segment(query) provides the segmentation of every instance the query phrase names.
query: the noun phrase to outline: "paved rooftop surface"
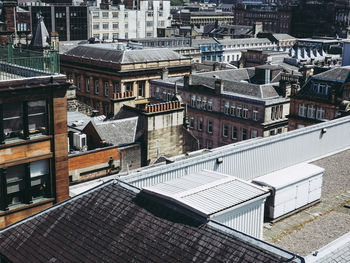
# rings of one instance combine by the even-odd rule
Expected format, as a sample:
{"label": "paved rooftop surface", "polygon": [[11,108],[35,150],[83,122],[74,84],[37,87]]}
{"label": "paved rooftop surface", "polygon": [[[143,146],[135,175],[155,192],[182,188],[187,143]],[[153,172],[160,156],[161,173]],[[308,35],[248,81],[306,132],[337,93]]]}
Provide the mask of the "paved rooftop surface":
{"label": "paved rooftop surface", "polygon": [[350,149],[337,154],[312,162],[312,163],[326,169],[323,176],[322,198],[320,202],[297,213],[273,223],[265,223],[264,228],[264,240],[303,256],[305,256],[319,249],[343,235],[350,232],[350,209],[343,206],[350,205],[350,167],[349,163],[350,155]]}

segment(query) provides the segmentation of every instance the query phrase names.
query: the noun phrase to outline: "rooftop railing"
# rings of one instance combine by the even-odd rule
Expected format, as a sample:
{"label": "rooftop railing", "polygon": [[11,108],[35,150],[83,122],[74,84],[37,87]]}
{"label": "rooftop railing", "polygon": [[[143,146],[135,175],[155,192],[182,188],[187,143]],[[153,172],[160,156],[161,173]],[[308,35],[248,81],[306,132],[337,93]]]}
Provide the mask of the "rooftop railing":
{"label": "rooftop railing", "polygon": [[13,45],[8,45],[6,48],[0,47],[0,81],[3,80],[19,79],[24,78],[40,76],[51,75],[59,73],[59,55],[57,51],[51,50],[46,50],[42,52],[33,51],[33,50],[14,48]]}

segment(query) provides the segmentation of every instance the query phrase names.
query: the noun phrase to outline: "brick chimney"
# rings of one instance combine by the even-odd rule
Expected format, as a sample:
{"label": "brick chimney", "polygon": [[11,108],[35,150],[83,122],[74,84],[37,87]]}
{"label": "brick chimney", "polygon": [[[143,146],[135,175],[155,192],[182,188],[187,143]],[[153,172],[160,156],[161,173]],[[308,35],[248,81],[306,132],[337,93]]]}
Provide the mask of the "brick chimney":
{"label": "brick chimney", "polygon": [[223,93],[224,83],[225,82],[221,79],[216,79],[215,82],[215,94],[219,95]]}

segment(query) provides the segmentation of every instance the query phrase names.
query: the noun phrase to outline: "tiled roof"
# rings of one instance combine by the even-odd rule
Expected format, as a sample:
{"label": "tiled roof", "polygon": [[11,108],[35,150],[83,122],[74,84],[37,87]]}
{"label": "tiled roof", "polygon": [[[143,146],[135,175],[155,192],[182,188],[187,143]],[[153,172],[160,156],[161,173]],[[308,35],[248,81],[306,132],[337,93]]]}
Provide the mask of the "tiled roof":
{"label": "tiled roof", "polygon": [[144,62],[161,61],[176,60],[184,58],[176,52],[170,49],[166,48],[156,48],[144,50],[120,50],[113,46],[113,44],[106,45],[100,44],[94,45],[80,45],[64,53],[64,55],[69,56],[80,57],[94,60],[110,62],[119,64],[140,63]]}
{"label": "tiled roof", "polygon": [[[13,262],[255,262],[285,262],[294,255],[279,249],[261,241],[248,237],[228,228],[219,229],[210,224],[206,224],[205,220],[192,216],[184,211],[172,208],[167,203],[143,194],[137,194],[134,188],[115,181],[111,181],[103,185],[55,206],[0,231],[0,254]],[[300,258],[296,257],[295,260],[300,262]]]}
{"label": "tiled roof", "polygon": [[316,79],[331,80],[340,82],[344,82],[348,80],[349,79],[350,67],[350,66],[346,66],[342,67],[339,67],[331,69],[319,74],[313,76],[312,78]]}
{"label": "tiled roof", "polygon": [[95,122],[91,122],[101,139],[113,145],[119,145],[133,143],[135,142],[135,137],[138,120],[138,117],[129,118],[118,120],[109,121],[96,123]]}

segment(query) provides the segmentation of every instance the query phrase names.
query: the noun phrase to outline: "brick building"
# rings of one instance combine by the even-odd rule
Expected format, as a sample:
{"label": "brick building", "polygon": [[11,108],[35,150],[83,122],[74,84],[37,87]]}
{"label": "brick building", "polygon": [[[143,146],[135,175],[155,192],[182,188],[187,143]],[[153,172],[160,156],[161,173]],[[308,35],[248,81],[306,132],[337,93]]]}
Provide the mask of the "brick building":
{"label": "brick building", "polygon": [[[48,61],[54,61],[51,57],[47,57],[25,50],[11,50],[6,59],[2,58],[1,65],[8,65],[1,71],[0,78],[0,215],[0,227],[6,226],[46,208],[57,202],[65,200],[68,196],[67,128],[66,121],[66,90],[69,84],[65,76],[57,73],[57,64],[54,68]],[[36,68],[23,67],[23,56],[28,56],[26,63]],[[11,60],[11,66],[7,61]]]}
{"label": "brick building", "polygon": [[287,131],[287,124],[288,122],[286,117],[289,113],[289,106],[288,89],[279,89],[278,79],[280,79],[282,73],[280,67],[267,65],[255,68],[217,71],[193,74],[189,77],[181,78],[171,78],[164,80],[152,80],[151,85],[152,95],[160,100],[166,100],[174,94],[175,86],[179,88],[179,93],[188,109],[189,128],[200,141],[201,148],[213,148],[232,143],[256,137],[264,137]]}
{"label": "brick building", "polygon": [[149,89],[149,81],[164,76],[181,76],[189,73],[191,68],[191,58],[186,58],[169,49],[127,50],[119,44],[97,44],[93,45],[82,45],[72,49],[61,56],[61,70],[77,86],[77,99],[91,106],[97,110],[102,114],[107,115],[112,112],[111,101],[117,93],[123,94],[128,92],[136,98],[136,103],[143,102],[150,96]]}
{"label": "brick building", "polygon": [[343,115],[347,115],[349,109],[350,91],[350,78],[349,80],[350,66],[334,68],[322,73],[312,76],[300,90],[293,89],[292,92],[290,107],[290,114],[288,118],[288,126],[289,130],[292,130],[318,123],[334,119]]}
{"label": "brick building", "polygon": [[292,10],[287,6],[265,5],[252,5],[236,4],[234,8],[234,24],[241,25],[253,25],[257,22],[261,22],[263,27],[263,32],[285,33],[289,34],[291,32]]}

